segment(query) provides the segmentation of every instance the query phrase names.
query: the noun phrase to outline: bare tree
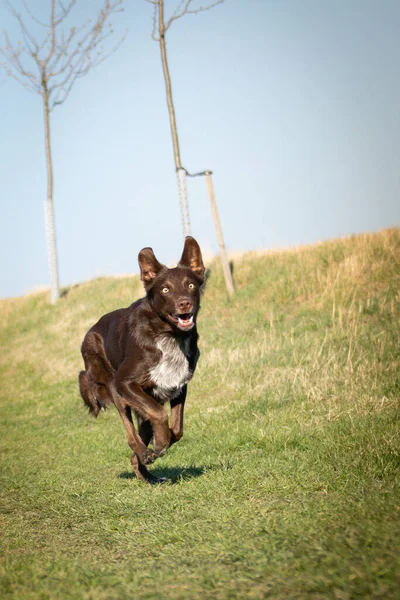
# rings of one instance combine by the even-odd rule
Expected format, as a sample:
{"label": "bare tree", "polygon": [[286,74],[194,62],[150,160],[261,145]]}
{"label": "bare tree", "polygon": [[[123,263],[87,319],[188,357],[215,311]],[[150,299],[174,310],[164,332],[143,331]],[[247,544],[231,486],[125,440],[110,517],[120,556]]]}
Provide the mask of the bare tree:
{"label": "bare tree", "polygon": [[[60,296],[56,239],[53,204],[53,165],[51,148],[50,119],[51,111],[66,100],[76,80],[83,76],[106,59],[122,41],[123,37],[116,46],[107,52],[104,49],[104,43],[113,32],[109,21],[112,14],[122,10],[122,0],[105,0],[94,21],[89,21],[79,26],[69,24],[70,14],[77,0],[70,0],[66,5],[60,0],[49,0],[50,15],[48,21],[43,21],[36,17],[24,1],[26,15],[22,16],[8,0],[4,0],[11,14],[18,22],[22,39],[12,44],[7,31],[4,32],[4,41],[0,48],[0,63],[8,75],[20,83],[24,88],[41,96],[43,102],[46,158],[47,168],[47,198],[45,202],[45,223],[51,286],[51,302],[54,303]],[[26,19],[30,21],[30,26],[26,26]]]}
{"label": "bare tree", "polygon": [[186,171],[182,166],[174,105],[173,101],[171,80],[167,58],[166,43],[166,33],[174,21],[188,14],[196,14],[210,9],[221,3],[225,0],[217,0],[206,6],[201,6],[197,8],[193,8],[193,0],[181,0],[172,15],[166,19],[164,9],[164,0],[146,0],[148,3],[153,5],[153,25],[152,38],[159,43],[160,47],[162,65],[166,89],[166,94],[169,116],[173,147],[174,158],[178,181],[178,185],[184,236],[190,235],[190,224],[186,185]]}

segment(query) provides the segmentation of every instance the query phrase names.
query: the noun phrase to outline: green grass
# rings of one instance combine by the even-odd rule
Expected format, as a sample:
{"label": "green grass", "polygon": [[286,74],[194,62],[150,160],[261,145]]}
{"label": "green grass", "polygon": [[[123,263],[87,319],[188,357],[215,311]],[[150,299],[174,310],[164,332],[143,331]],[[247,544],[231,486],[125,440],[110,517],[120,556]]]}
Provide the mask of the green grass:
{"label": "green grass", "polygon": [[79,350],[84,333],[103,313],[127,305],[143,294],[138,278],[100,279],[71,287],[54,308],[44,293],[0,302],[0,352],[1,358],[0,441],[1,467],[0,492],[0,597],[19,599],[71,598],[98,599],[218,599],[241,598],[315,599],[398,598],[400,577],[399,415],[400,375],[400,230],[395,229],[277,253],[249,254],[234,262],[235,299],[227,298],[219,264],[212,263],[199,321],[201,359],[187,401],[185,438],[150,468],[158,475],[172,477],[170,484],[147,486],[134,479],[130,471],[130,453],[120,419],[113,409],[93,421],[82,407],[75,378],[82,365]]}

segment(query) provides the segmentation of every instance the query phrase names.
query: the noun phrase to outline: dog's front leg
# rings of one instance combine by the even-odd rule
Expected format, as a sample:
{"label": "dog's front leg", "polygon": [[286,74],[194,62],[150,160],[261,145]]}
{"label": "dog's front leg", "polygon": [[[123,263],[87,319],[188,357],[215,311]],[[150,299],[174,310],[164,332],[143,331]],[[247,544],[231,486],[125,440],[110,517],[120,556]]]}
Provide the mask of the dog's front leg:
{"label": "dog's front leg", "polygon": [[139,462],[141,465],[150,464],[158,457],[153,450],[146,447],[141,438],[137,433],[133,421],[131,408],[123,398],[118,397],[115,401],[115,404],[118,410],[127,433],[128,440],[128,444],[133,451],[132,462],[135,472],[140,479],[140,475]]}
{"label": "dog's front leg", "polygon": [[178,441],[182,438],[183,434],[184,408],[186,398],[187,390],[187,384],[182,389],[180,395],[176,398],[170,402],[171,408],[171,435],[170,446]]}
{"label": "dog's front leg", "polygon": [[[170,444],[171,433],[169,428],[168,415],[165,409],[153,398],[144,392],[142,388],[137,383],[121,380],[119,380],[117,373],[116,382],[116,388],[118,393],[127,404],[131,408],[144,419],[150,422],[153,432],[153,446],[156,457],[164,455]],[[146,464],[146,462],[142,461],[139,453],[139,459]],[[145,446],[140,439],[142,445]]]}

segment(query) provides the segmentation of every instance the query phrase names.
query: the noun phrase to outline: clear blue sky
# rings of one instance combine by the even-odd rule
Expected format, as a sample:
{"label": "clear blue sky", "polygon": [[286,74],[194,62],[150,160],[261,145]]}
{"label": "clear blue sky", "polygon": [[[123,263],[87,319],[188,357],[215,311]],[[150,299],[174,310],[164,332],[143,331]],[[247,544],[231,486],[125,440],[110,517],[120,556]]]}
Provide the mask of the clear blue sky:
{"label": "clear blue sky", "polygon": [[[190,172],[211,168],[227,247],[229,251],[284,247],[400,224],[400,4],[399,0],[228,0],[213,10],[175,22],[168,33],[167,42],[183,164]],[[116,33],[129,29],[123,45],[106,62],[77,82],[66,103],[52,112],[52,134],[55,176],[55,205],[61,285],[65,285],[102,275],[137,272],[137,253],[142,247],[152,245],[160,261],[169,263],[180,256],[183,241],[176,181],[159,48],[151,39],[152,7],[143,0],[125,0],[125,11],[112,19]],[[19,295],[49,281],[44,230],[43,202],[47,193],[41,99],[0,74],[0,249],[2,260],[0,296]],[[218,252],[205,181],[199,178],[188,181],[192,233],[207,251]],[[7,10],[0,3],[0,25],[16,40],[17,30]],[[78,20],[88,16],[101,5],[101,0],[78,1]],[[176,6],[177,0],[166,0],[167,12]]]}

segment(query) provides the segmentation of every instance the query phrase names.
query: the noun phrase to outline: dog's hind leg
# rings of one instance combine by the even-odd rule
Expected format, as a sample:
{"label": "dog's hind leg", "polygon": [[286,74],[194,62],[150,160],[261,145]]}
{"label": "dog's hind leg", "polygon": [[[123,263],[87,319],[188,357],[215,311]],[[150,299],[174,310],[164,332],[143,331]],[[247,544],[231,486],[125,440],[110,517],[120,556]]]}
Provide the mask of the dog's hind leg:
{"label": "dog's hind leg", "polygon": [[103,340],[98,334],[91,332],[86,336],[82,346],[82,353],[86,370],[79,373],[79,386],[81,395],[91,414],[97,417],[101,408],[105,408],[114,401],[110,392],[115,372],[105,354]]}

